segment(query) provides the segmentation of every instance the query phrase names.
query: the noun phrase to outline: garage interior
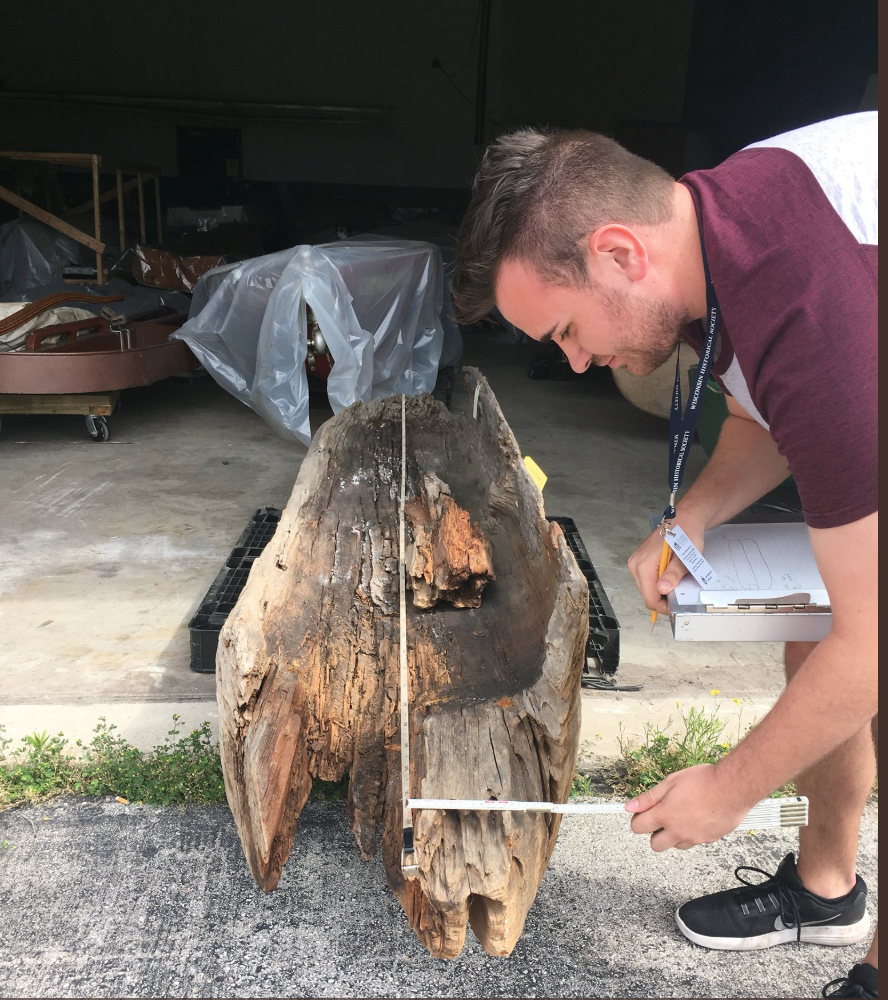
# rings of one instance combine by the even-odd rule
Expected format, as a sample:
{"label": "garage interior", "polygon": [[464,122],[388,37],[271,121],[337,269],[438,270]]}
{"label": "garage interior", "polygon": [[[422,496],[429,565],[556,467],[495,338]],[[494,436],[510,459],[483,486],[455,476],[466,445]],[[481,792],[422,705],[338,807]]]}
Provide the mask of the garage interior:
{"label": "garage interior", "polygon": [[[193,283],[170,288],[138,248],[231,263],[305,244],[313,246],[369,234],[430,242],[449,260],[477,160],[494,136],[524,125],[589,128],[609,135],[675,174],[710,167],[750,142],[822,119],[876,107],[876,4],[863,2],[680,0],[615,6],[594,0],[546,7],[519,0],[456,0],[448,5],[271,3],[250,14],[238,3],[195,1],[168,18],[102,2],[63,7],[40,0],[6,11],[0,91],[0,151],[98,155],[111,166],[100,175],[104,284],[92,249],[72,239],[29,258],[21,226],[53,243],[57,230],[0,200],[0,303],[27,303],[64,288],[108,292],[126,285],[143,309],[189,313]],[[189,620],[256,509],[285,506],[307,447],[283,436],[200,368],[120,391],[97,436],[95,419],[81,412],[21,411],[3,399],[24,391],[4,384],[0,435],[2,523],[0,722],[12,738],[43,728],[85,738],[101,714],[146,747],[161,740],[175,711],[187,725],[216,720],[214,675],[192,671]],[[763,713],[781,691],[780,647],[775,644],[675,643],[665,620],[653,631],[625,564],[667,499],[667,405],[672,375],[618,385],[608,369],[574,377],[557,357],[495,319],[460,331],[462,362],[487,376],[522,450],[546,471],[545,511],[574,519],[620,625],[620,667],[583,693],[583,739],[611,753],[628,714],[664,723],[676,704],[712,704],[712,689],[744,704],[747,719]],[[93,197],[93,176],[82,165],[0,157],[0,186],[92,237],[93,210],[73,212]],[[312,431],[332,415],[322,380],[312,380],[309,413]],[[122,195],[122,222],[118,214],[115,162],[145,167]],[[686,484],[705,463],[704,447],[694,443]],[[20,41],[39,30],[41,58]]]}

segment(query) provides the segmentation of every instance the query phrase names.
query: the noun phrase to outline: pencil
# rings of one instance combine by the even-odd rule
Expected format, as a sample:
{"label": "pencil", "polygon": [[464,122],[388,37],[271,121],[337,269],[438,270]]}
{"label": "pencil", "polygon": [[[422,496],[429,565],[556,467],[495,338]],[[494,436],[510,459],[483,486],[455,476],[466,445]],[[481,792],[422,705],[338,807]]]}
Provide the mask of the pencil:
{"label": "pencil", "polygon": [[[669,561],[670,555],[670,549],[668,544],[664,538],[661,553],[658,574],[658,579],[661,577]],[[651,611],[651,624],[653,629],[658,616],[656,611]]]}

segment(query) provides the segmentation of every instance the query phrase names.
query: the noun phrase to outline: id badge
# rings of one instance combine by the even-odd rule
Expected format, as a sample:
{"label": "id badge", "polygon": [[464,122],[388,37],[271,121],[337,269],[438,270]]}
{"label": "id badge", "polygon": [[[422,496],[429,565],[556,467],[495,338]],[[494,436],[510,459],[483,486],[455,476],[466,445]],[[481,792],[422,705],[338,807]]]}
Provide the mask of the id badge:
{"label": "id badge", "polygon": [[678,525],[674,525],[665,531],[665,541],[682,562],[701,588],[708,587],[716,578],[716,573],[698,549]]}

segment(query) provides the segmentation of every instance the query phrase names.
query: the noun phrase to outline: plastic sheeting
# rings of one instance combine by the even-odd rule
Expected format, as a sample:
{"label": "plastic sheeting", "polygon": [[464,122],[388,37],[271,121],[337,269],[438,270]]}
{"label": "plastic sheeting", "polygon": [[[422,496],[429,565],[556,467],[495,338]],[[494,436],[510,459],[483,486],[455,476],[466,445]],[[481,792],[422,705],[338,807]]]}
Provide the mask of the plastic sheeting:
{"label": "plastic sheeting", "polygon": [[17,219],[0,226],[0,293],[27,298],[26,292],[62,280],[62,268],[74,264],[95,264],[95,254],[82,244],[34,218]]}
{"label": "plastic sheeting", "polygon": [[450,248],[439,248],[442,255],[444,272],[444,299],[442,311],[442,322],[444,329],[444,340],[441,357],[439,363],[439,368],[458,365],[461,360],[463,351],[462,335],[453,314],[450,290],[456,264],[454,251]]}
{"label": "plastic sheeting", "polygon": [[[326,387],[334,413],[354,403],[397,393],[414,394],[433,390],[446,338],[442,314],[444,299],[444,272],[440,251],[429,243],[368,237],[319,246],[306,245],[215,269],[202,276],[195,289],[189,321],[172,338],[182,339],[219,383],[261,415],[279,433],[307,444],[310,440],[308,385],[305,364],[307,349],[306,304],[311,308],[335,362]],[[462,345],[458,330],[451,320],[445,356],[456,358]]]}
{"label": "plastic sheeting", "polygon": [[[23,294],[17,295],[10,293],[0,294],[0,302],[31,302],[43,297],[64,292],[69,296],[70,303],[78,304],[78,294],[84,293],[103,296],[122,294],[124,300],[113,303],[115,313],[122,314],[129,318],[167,305],[179,313],[188,314],[192,299],[184,293],[137,286],[117,278],[112,278],[103,285],[86,282],[71,283],[59,281],[29,289]],[[90,313],[98,316],[103,306],[93,303],[81,304]]]}

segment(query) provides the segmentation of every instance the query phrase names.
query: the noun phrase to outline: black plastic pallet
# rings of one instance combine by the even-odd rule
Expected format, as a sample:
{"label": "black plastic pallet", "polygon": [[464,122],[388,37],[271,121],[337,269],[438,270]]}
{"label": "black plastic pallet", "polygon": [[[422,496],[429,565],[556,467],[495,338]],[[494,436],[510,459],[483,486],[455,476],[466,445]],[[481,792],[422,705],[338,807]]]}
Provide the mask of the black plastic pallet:
{"label": "black plastic pallet", "polygon": [[455,373],[452,365],[439,369],[436,380],[436,384],[431,394],[436,399],[443,403],[449,409],[451,405]]}
{"label": "black plastic pallet", "polygon": [[[198,610],[189,623],[191,651],[190,668],[196,672],[211,673],[215,671],[215,660],[219,635],[245,584],[253,563],[273,536],[281,516],[280,509],[268,506],[256,511],[204,598]],[[590,594],[589,627],[584,675],[594,676],[588,660],[598,664],[599,673],[614,675],[619,663],[619,625],[574,521],[569,517],[549,516],[548,520],[559,524],[583,574],[587,580]]]}
{"label": "black plastic pallet", "polygon": [[611,675],[615,674],[619,664],[620,650],[620,627],[600,580],[593,565],[574,521],[570,517],[550,516],[546,520],[559,523],[567,542],[577,561],[579,567],[589,585],[589,634],[587,642],[587,664],[584,669],[584,675],[595,676],[588,663],[590,659],[597,664],[599,673]]}
{"label": "black plastic pallet", "polygon": [[191,652],[190,664],[192,671],[210,673],[215,672],[215,660],[219,635],[245,584],[253,563],[273,536],[282,512],[275,507],[263,507],[256,512],[206,594],[198,610],[189,623]]}

